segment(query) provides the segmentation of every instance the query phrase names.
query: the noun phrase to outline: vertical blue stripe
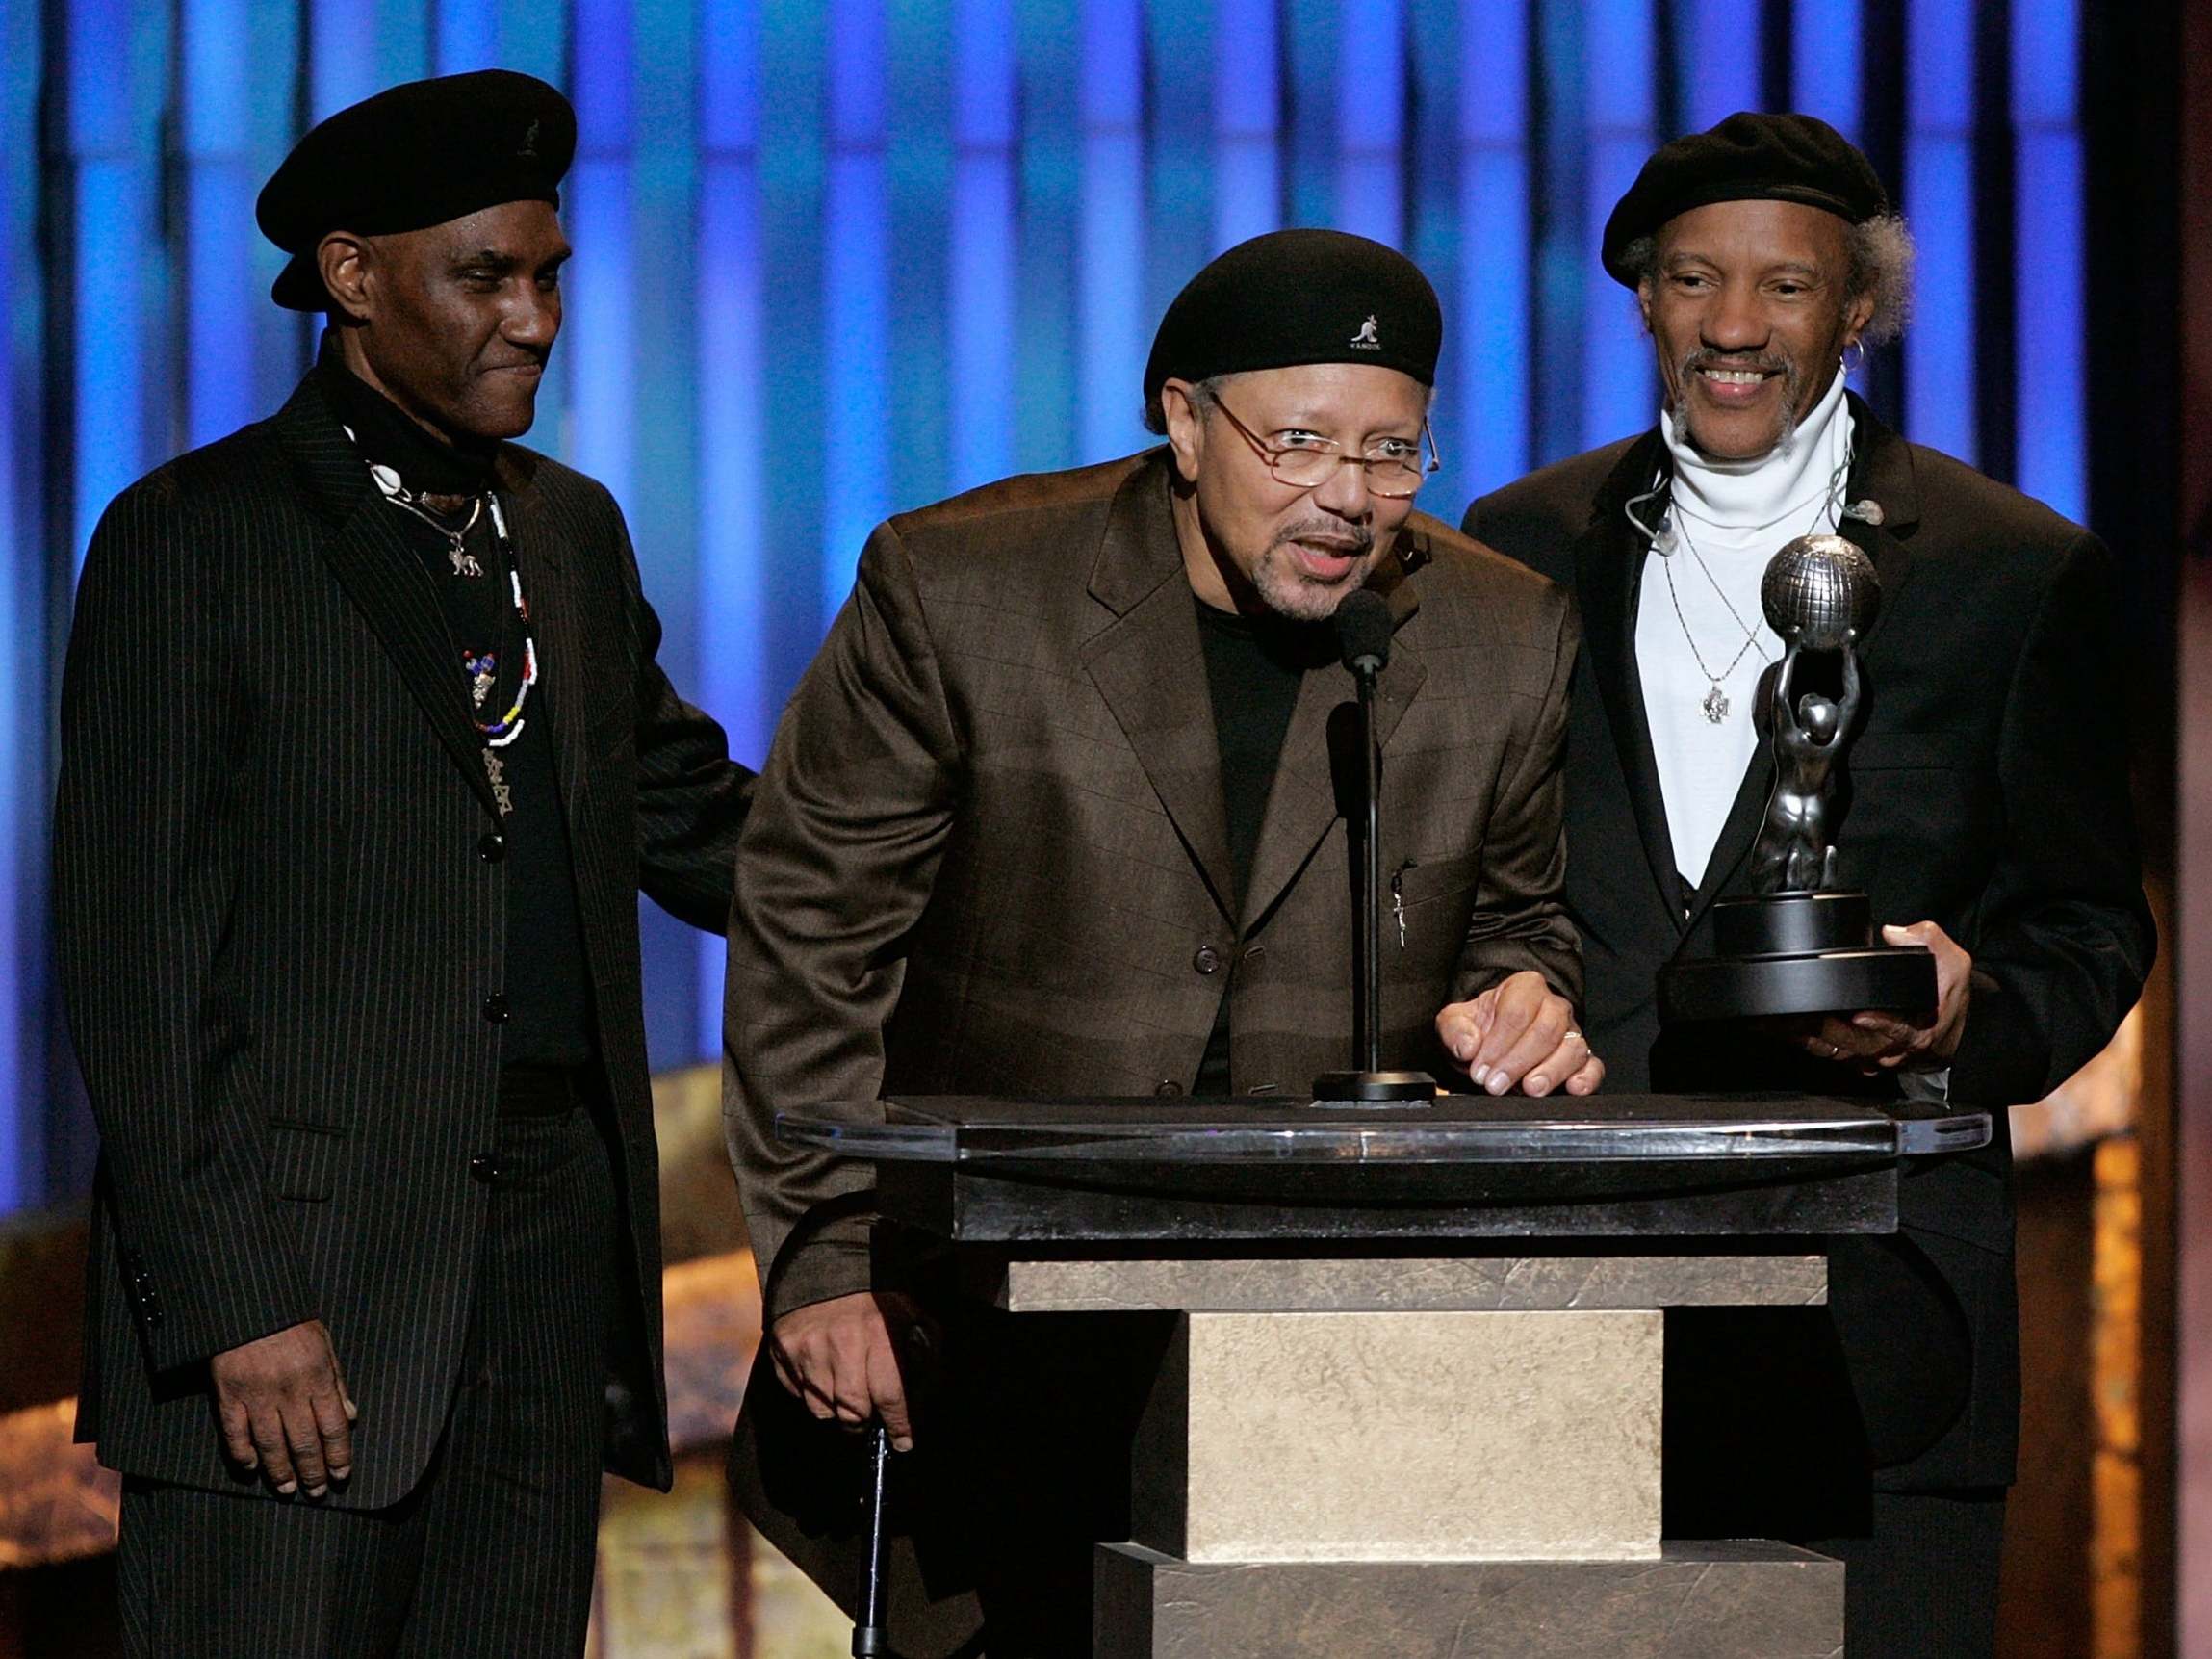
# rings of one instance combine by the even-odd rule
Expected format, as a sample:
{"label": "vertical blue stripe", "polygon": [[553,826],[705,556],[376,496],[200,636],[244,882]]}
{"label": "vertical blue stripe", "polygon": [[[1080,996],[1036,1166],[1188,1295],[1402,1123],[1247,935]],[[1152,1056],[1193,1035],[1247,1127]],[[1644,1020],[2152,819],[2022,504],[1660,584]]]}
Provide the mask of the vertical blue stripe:
{"label": "vertical blue stripe", "polygon": [[884,158],[886,71],[884,0],[832,0],[829,14],[828,179],[823,226],[823,283],[826,483],[822,529],[821,594],[825,615],[835,610],[850,591],[860,550],[873,528],[887,515],[888,322],[887,217]]}
{"label": "vertical blue stripe", "polygon": [[1142,15],[1138,0],[1083,0],[1081,11],[1082,187],[1077,276],[1078,461],[1096,462],[1130,452],[1146,441],[1138,416],[1149,336],[1143,318],[1145,237],[1143,158]]}
{"label": "vertical blue stripe", "polygon": [[1582,393],[1584,363],[1583,299],[1586,288],[1604,280],[1585,243],[1587,149],[1584,65],[1585,17],[1581,0],[1534,0],[1540,91],[1541,194],[1536,219],[1534,341],[1527,366],[1534,381],[1534,460],[1539,466],[1584,449]]}
{"label": "vertical blue stripe", "polygon": [[40,1013],[50,954],[42,878],[48,796],[43,757],[50,665],[46,660],[44,531],[39,492],[39,359],[44,286],[37,244],[40,81],[43,65],[37,7],[26,0],[0,0],[0,669],[18,692],[0,713],[0,924],[6,931],[0,942],[0,1216],[47,1198],[44,1109],[58,1091],[42,1086]]}
{"label": "vertical blue stripe", "polygon": [[[699,376],[699,607],[714,644],[700,653],[694,697],[726,727],[733,757],[756,769],[764,764],[779,700],[769,668],[763,504],[768,436],[762,415],[762,244],[758,185],[759,21],[755,0],[704,0],[701,20],[701,156],[698,338]],[[699,1030],[708,1036],[720,1030],[725,944],[712,936],[697,939]]]}
{"label": "vertical blue stripe", "polygon": [[159,128],[169,49],[168,8],[157,0],[90,0],[70,16],[66,68],[70,146],[79,169],[72,222],[75,272],[73,300],[74,503],[73,553],[79,561],[99,515],[111,499],[169,449],[169,401],[174,389],[166,335],[167,255],[160,235]]}
{"label": "vertical blue stripe", "polygon": [[1821,118],[1846,136],[1858,140],[1861,121],[1861,84],[1862,20],[1860,0],[1791,0],[1791,107]]}
{"label": "vertical blue stripe", "polygon": [[2015,253],[2016,334],[2017,483],[2075,522],[2085,522],[2088,508],[2087,335],[2083,151],[2077,104],[2079,39],[2078,0],[2015,0],[2011,16],[2012,113],[2015,142]]}
{"label": "vertical blue stripe", "polygon": [[310,121],[318,121],[372,94],[379,85],[375,67],[377,15],[374,8],[361,0],[309,0],[310,75]]}
{"label": "vertical blue stripe", "polygon": [[950,471],[948,414],[952,398],[949,377],[951,253],[947,220],[955,172],[953,72],[955,30],[949,7],[936,0],[927,5],[892,4],[887,7],[886,120],[883,141],[887,199],[885,291],[887,320],[884,418],[887,431],[885,509],[887,514],[921,506],[947,495]]}
{"label": "vertical blue stripe", "polygon": [[[300,135],[299,68],[310,57],[308,7],[277,0],[249,0],[252,63],[286,66],[283,75],[248,75],[246,178],[255,196]],[[322,320],[281,309],[270,300],[270,291],[288,257],[260,235],[249,211],[246,217],[227,226],[225,237],[239,245],[247,266],[248,306],[244,325],[249,334],[252,370],[250,407],[256,417],[281,406],[303,372]]]}
{"label": "vertical blue stripe", "polygon": [[1282,208],[1281,168],[1278,154],[1279,50],[1274,0],[1217,0],[1214,66],[1214,252],[1280,227]]}
{"label": "vertical blue stripe", "polygon": [[434,47],[435,73],[445,75],[501,65],[499,0],[433,0],[435,27]]}
{"label": "vertical blue stripe", "polygon": [[1651,0],[1598,0],[1591,8],[1585,66],[1589,128],[1582,257],[1588,273],[1583,326],[1581,448],[1596,447],[1649,426],[1656,413],[1656,386],[1651,349],[1641,330],[1633,299],[1602,272],[1599,257],[1604,223],[1656,145],[1656,32]]}
{"label": "vertical blue stripe", "polygon": [[[701,650],[697,530],[698,285],[697,0],[629,0],[630,39],[630,234],[635,256],[628,276],[634,313],[626,372],[642,391],[631,393],[636,424],[630,440],[631,494],[624,500],[645,592],[663,623],[660,662],[680,688],[694,686]],[[693,929],[642,897],[639,902],[649,1057],[656,1070],[694,1063],[720,1050],[719,1020],[703,1024],[702,957]]]}
{"label": "vertical blue stripe", "polygon": [[1683,114],[1688,130],[1705,130],[1736,112],[1761,109],[1762,11],[1760,0],[1675,0],[1673,11],[1676,52],[1683,91]]}
{"label": "vertical blue stripe", "polygon": [[253,203],[259,182],[249,147],[253,129],[247,85],[254,58],[246,0],[186,0],[182,10],[183,85],[181,137],[185,159],[186,439],[196,447],[236,429],[259,414],[253,350],[255,313],[267,302],[255,294]]}
{"label": "vertical blue stripe", "polygon": [[1287,188],[1286,222],[1294,226],[1326,225],[1334,222],[1340,117],[1336,101],[1342,19],[1338,0],[1281,0],[1282,48],[1288,70]]}
{"label": "vertical blue stripe", "polygon": [[1404,22],[1402,0],[1341,0],[1337,97],[1338,186],[1334,220],[1337,227],[1395,246],[1404,239],[1401,183],[1402,143],[1405,129]]}
{"label": "vertical blue stripe", "polygon": [[[1138,117],[1145,137],[1145,278],[1138,302],[1138,324],[1147,345],[1156,321],[1178,291],[1211,255],[1214,229],[1212,0],[1149,0],[1145,9],[1148,96]],[[1123,399],[1133,409],[1136,393]],[[1133,446],[1143,435],[1132,431]]]}
{"label": "vertical blue stripe", "polygon": [[[759,0],[758,184],[763,277],[759,332],[762,418],[779,440],[811,444],[827,432],[822,338],[829,322],[822,310],[825,82],[827,66],[825,12],[815,0]],[[775,703],[780,706],[811,658],[826,622],[819,564],[811,529],[821,523],[824,482],[818,468],[769,468],[762,484],[761,522],[778,536],[773,557],[764,556],[761,598],[768,630],[765,644]]]}
{"label": "vertical blue stripe", "polygon": [[575,16],[577,65],[573,91],[579,118],[579,153],[563,191],[574,256],[564,275],[564,327],[559,352],[568,359],[572,402],[566,433],[535,433],[541,442],[558,435],[570,462],[604,482],[627,509],[633,496],[632,454],[636,298],[632,282],[633,248],[630,159],[632,50],[628,6],[621,0],[578,0]]}
{"label": "vertical blue stripe", "polygon": [[1904,338],[1907,436],[1978,465],[1975,354],[1972,140],[1974,65],[1972,7],[1968,0],[1917,0],[1908,12],[1908,130],[1905,142],[1904,207],[1918,242],[1915,324]]}
{"label": "vertical blue stripe", "polygon": [[1529,389],[1537,365],[1530,350],[1530,209],[1527,87],[1530,24],[1528,0],[1499,0],[1462,13],[1459,121],[1462,239],[1456,311],[1447,320],[1463,341],[1457,420],[1449,425],[1463,494],[1475,495],[1502,486],[1529,470],[1532,407]]}
{"label": "vertical blue stripe", "polygon": [[556,85],[568,83],[569,7],[566,0],[497,0],[498,60],[501,66],[530,74]]}
{"label": "vertical blue stripe", "polygon": [[1015,420],[1017,230],[1016,225],[1016,34],[1011,0],[955,0],[952,120],[955,153],[950,211],[949,333],[949,465],[953,489],[968,489],[1002,477],[1016,469]]}
{"label": "vertical blue stripe", "polygon": [[1067,27],[1065,0],[1016,0],[1022,123],[1019,222],[1021,240],[1017,335],[1016,434],[1017,465],[1026,472],[1069,465],[1077,451],[1076,272],[1083,178],[1079,62],[1075,33]]}
{"label": "vertical blue stripe", "polygon": [[374,41],[375,87],[379,89],[427,76],[433,72],[431,54],[431,13],[424,0],[374,0],[376,20]]}

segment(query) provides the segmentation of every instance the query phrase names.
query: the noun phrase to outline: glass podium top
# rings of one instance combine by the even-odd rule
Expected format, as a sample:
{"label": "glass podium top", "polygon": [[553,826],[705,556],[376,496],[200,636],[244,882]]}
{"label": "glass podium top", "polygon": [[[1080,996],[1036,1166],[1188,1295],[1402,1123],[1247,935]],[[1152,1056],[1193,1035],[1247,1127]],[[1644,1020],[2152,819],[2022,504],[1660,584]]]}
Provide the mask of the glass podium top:
{"label": "glass podium top", "polygon": [[1989,1112],[1794,1096],[1596,1096],[1583,1099],[1447,1095],[1428,1104],[1376,1106],[1273,1097],[1260,1101],[1161,1100],[1154,1097],[1019,1101],[975,1097],[905,1097],[842,1111],[779,1113],[777,1138],[790,1144],[883,1164],[1336,1166],[1670,1164],[1755,1159],[1857,1164],[1972,1150],[1989,1144],[1993,1129]]}

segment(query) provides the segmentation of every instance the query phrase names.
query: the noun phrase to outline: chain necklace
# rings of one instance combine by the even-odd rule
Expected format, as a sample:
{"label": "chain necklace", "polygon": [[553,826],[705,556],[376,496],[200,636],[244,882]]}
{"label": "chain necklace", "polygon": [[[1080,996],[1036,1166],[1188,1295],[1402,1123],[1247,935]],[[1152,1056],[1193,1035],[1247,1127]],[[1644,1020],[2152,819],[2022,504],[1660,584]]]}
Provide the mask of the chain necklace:
{"label": "chain necklace", "polygon": [[480,577],[483,573],[480,563],[465,550],[465,538],[482,517],[484,497],[478,495],[472,500],[468,518],[457,531],[421,503],[420,499],[404,487],[397,473],[389,467],[373,463],[370,468],[372,478],[386,500],[413,516],[446,538],[449,544],[448,557],[456,576]]}
{"label": "chain necklace", "polygon": [[472,500],[469,517],[457,531],[421,504],[391,467],[369,462],[371,478],[384,499],[430,527],[447,540],[449,559],[456,577],[482,577],[482,564],[465,549],[465,537],[489,510],[500,561],[507,575],[512,614],[522,631],[522,666],[514,701],[499,717],[488,721],[478,715],[496,687],[501,649],[497,646],[477,654],[462,649],[460,665],[469,689],[471,721],[484,740],[484,764],[498,812],[504,817],[513,812],[512,786],[505,776],[504,760],[498,751],[510,745],[523,734],[525,707],[541,674],[528,608],[520,581],[519,564],[497,494],[479,494]]}
{"label": "chain necklace", "polygon": [[[1699,704],[1706,719],[1716,726],[1726,721],[1732,705],[1722,686],[1757,642],[1757,626],[1747,628],[1744,640],[1724,670],[1716,676],[1707,663],[1687,624],[1680,603],[1672,574],[1673,558],[1662,554],[1661,560],[1670,599],[1685,640],[1701,674],[1710,681],[1710,689]],[[1741,617],[1729,606],[1731,614],[1741,627]],[[1685,532],[1685,545],[1688,544]]]}
{"label": "chain necklace", "polygon": [[[1707,721],[1717,726],[1726,720],[1733,705],[1723,687],[1748,653],[1757,645],[1763,663],[1769,656],[1758,642],[1759,624],[1747,625],[1687,532],[1686,515],[1676,512],[1670,487],[1659,532],[1651,537],[1653,548],[1659,553],[1670,598],[1681,630],[1701,674],[1708,680],[1710,687],[1699,704]],[[1688,551],[1736,626],[1745,630],[1743,642],[1721,673],[1715,676],[1704,659],[1681,607],[1672,573],[1673,543],[1678,540]],[[1834,505],[1848,475],[1854,447],[1847,445],[1842,462],[1833,472],[1805,533],[1812,534]],[[1640,524],[1631,513],[1631,522]]]}

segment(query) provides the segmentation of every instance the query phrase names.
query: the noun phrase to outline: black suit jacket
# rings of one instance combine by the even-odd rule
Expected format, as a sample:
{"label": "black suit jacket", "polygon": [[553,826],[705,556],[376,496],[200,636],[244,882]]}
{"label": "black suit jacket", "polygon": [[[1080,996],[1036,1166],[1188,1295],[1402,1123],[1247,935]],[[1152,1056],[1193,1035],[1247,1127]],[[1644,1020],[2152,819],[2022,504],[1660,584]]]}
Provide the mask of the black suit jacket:
{"label": "black suit jacket", "polygon": [[[431,581],[311,376],[276,416],[165,466],[124,492],[104,514],[84,566],[64,680],[55,885],[63,988],[103,1144],[92,1231],[87,1370],[79,1431],[113,1467],[168,1482],[232,1488],[205,1395],[209,1356],[310,1317],[325,1322],[359,1411],[354,1479],[330,1504],[373,1509],[404,1495],[426,1466],[454,1387],[487,1197],[469,1166],[493,1141],[502,1033],[485,1009],[503,982],[506,863],[486,840],[502,829]],[[503,446],[497,475],[546,670],[529,716],[550,721],[606,1080],[616,1118],[642,1345],[626,1358],[631,1409],[617,1414],[608,1466],[663,1485],[670,1474],[659,1387],[660,1280],[656,1160],[640,997],[637,889],[701,928],[724,926],[750,774],[730,763],[716,723],[681,701],[655,661],[659,635],[617,506],[603,486],[525,449]]]}
{"label": "black suit jacket", "polygon": [[[1868,892],[1877,922],[1937,921],[1975,959],[1969,1016],[1948,1083],[1953,1102],[1996,1109],[1997,1139],[1987,1151],[1913,1173],[1900,1200],[1907,1231],[1960,1305],[1973,1346],[1966,1408],[1933,1439],[1905,1426],[1887,1436],[1867,1392],[1913,1391],[1909,1374],[1871,1384],[1853,1356],[1871,1438],[1891,1446],[1882,1485],[1921,1488],[2000,1484],[2012,1478],[2019,1399],[2010,1157],[2003,1107],[2040,1099],[2101,1049],[2136,999],[2155,950],[2131,826],[2111,557],[2092,533],[1945,455],[1903,441],[1853,396],[1857,449],[1847,495],[1881,505],[1880,527],[1846,518],[1842,530],[1872,557],[1883,585],[1881,613],[1862,645],[1866,704],[1845,765],[1848,793],[1838,838],[1839,884]],[[1619,1089],[1768,1088],[1838,1094],[1855,1086],[1847,1075],[1770,1042],[1659,1028],[1655,975],[1675,953],[1710,954],[1711,900],[1749,890],[1748,860],[1773,777],[1763,750],[1746,772],[1710,865],[1684,904],[1634,662],[1635,610],[1646,546],[1621,509],[1658,478],[1666,453],[1657,431],[1558,463],[1473,504],[1466,531],[1576,590],[1585,640],[1570,705],[1567,907],[1583,942],[1587,1032]]]}

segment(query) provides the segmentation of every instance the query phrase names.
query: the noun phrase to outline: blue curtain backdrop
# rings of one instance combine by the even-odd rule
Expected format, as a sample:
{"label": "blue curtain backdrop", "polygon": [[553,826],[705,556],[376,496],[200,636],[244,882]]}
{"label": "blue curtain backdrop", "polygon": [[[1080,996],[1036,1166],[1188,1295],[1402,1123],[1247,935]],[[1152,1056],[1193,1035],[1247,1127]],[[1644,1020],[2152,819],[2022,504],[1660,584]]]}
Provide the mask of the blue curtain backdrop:
{"label": "blue curtain backdrop", "polygon": [[[1009,473],[1094,461],[1142,447],[1138,379],[1157,315],[1210,253],[1279,224],[1335,224],[1399,245],[1430,273],[1449,318],[1437,425],[1446,463],[1423,503],[1453,518],[1473,493],[1652,421],[1655,382],[1629,299],[1595,264],[1603,217],[1654,144],[1742,107],[1808,109],[1860,139],[1895,188],[1922,246],[1919,311],[1903,346],[1866,365],[1862,384],[1910,432],[2087,517],[2079,0],[0,0],[0,642],[11,697],[0,703],[0,912],[13,935],[0,953],[0,1212],[81,1190],[91,1147],[51,987],[45,877],[56,687],[74,571],[98,512],[135,476],[275,407],[309,358],[310,329],[265,298],[281,259],[252,228],[253,194],[305,124],[397,80],[498,65],[546,76],[577,100],[582,141],[563,209],[575,246],[567,324],[530,441],[607,481],[628,510],[676,682],[726,722],[738,756],[759,763],[782,704],[846,590],[865,531],[884,515]],[[720,947],[643,908],[656,1062],[689,1062],[718,1048]],[[2035,367],[2033,420],[2014,382]]]}

